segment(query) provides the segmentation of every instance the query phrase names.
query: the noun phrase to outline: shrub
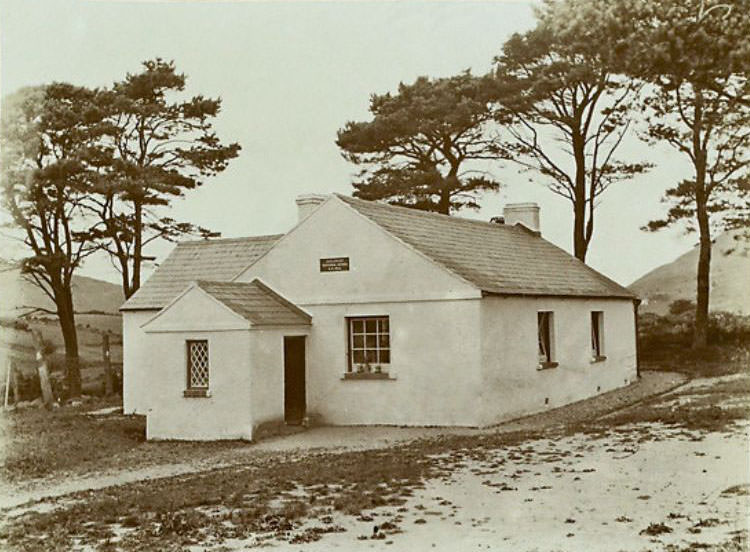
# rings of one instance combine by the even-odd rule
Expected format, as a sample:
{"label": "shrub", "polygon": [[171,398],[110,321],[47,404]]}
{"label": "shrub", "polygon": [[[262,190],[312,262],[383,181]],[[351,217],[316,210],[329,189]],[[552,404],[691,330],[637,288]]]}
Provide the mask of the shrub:
{"label": "shrub", "polygon": [[669,314],[674,315],[680,315],[686,313],[692,312],[696,309],[696,305],[693,301],[686,299],[678,299],[669,304]]}
{"label": "shrub", "polygon": [[638,331],[640,359],[646,363],[669,364],[662,367],[669,369],[682,369],[686,371],[702,371],[706,364],[711,362],[723,364],[725,366],[714,366],[709,372],[719,371],[728,373],[735,371],[736,366],[747,360],[750,350],[750,317],[723,311],[712,312],[709,317],[708,336],[708,347],[700,351],[692,350],[692,342],[695,316],[693,308],[687,308],[691,301],[679,300],[670,304],[670,313],[662,316],[651,313],[640,314]]}

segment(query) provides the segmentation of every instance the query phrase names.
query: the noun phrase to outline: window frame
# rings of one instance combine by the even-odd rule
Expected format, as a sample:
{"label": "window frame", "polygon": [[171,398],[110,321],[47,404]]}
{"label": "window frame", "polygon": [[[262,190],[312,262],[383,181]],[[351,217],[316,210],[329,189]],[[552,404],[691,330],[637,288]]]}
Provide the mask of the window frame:
{"label": "window frame", "polygon": [[604,345],[604,312],[600,310],[598,311],[591,311],[590,316],[590,334],[591,358],[592,362],[598,362],[606,360]]}
{"label": "window frame", "polygon": [[[559,364],[555,359],[555,352],[554,311],[537,311],[537,351],[538,369],[556,368]],[[546,332],[542,334],[543,322],[545,322]]]}
{"label": "window frame", "polygon": [[[210,396],[210,371],[211,367],[210,358],[210,345],[208,339],[189,339],[185,341],[186,360],[185,364],[186,368],[186,386],[183,394],[186,397],[206,397]],[[206,386],[197,386],[193,385],[193,365],[191,351],[191,346],[202,343],[205,344],[207,363],[206,372]]]}
{"label": "window frame", "polygon": [[[347,364],[344,379],[394,379],[390,376],[392,359],[392,348],[390,315],[361,315],[345,317],[347,337]],[[364,358],[364,362],[355,362],[355,351],[362,351]],[[376,358],[374,362],[367,361],[367,353],[375,350]],[[367,322],[372,322],[376,324],[374,333],[367,330]],[[354,326],[356,322],[363,322],[362,332],[356,332]],[[368,338],[375,336],[375,347],[368,346]],[[362,337],[362,346],[355,346],[355,337]],[[381,360],[382,351],[387,351],[387,361]],[[387,345],[381,345],[382,336],[387,336]],[[386,330],[382,331],[382,325],[384,321],[387,326]],[[370,370],[363,369],[366,366],[372,366]]]}

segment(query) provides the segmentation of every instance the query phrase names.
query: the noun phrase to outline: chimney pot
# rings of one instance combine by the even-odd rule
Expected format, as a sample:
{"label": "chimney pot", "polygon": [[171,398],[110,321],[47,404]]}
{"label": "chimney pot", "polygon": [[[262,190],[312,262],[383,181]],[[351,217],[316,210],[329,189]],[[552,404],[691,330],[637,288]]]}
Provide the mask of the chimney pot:
{"label": "chimney pot", "polygon": [[303,221],[305,219],[321,204],[329,197],[327,194],[321,194],[310,193],[297,196],[295,200],[298,210],[298,223]]}
{"label": "chimney pot", "polygon": [[533,202],[527,202],[525,203],[519,203],[507,204],[503,210],[503,214],[506,225],[511,225],[522,224],[528,229],[540,235],[540,209],[538,204]]}

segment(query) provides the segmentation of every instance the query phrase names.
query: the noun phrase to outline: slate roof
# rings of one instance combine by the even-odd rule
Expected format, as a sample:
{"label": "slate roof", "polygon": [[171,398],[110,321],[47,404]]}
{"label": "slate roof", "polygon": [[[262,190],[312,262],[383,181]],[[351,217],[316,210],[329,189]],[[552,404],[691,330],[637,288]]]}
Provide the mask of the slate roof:
{"label": "slate roof", "polygon": [[311,325],[311,316],[290,302],[256,279],[248,283],[208,281],[200,280],[195,283],[201,289],[225,305],[230,309],[255,325]]}
{"label": "slate roof", "polygon": [[[411,209],[334,194],[342,201],[420,253],[488,294],[509,295],[638,298],[632,292],[591,268],[566,252],[523,227],[497,224]],[[268,235],[255,237],[181,242],[141,288],[122,306],[120,310],[159,310],[194,281],[207,280],[212,282],[231,281],[272,247],[284,235]]]}
{"label": "slate roof", "polygon": [[548,296],[572,296],[637,298],[632,292],[596,271],[568,253],[521,226],[511,226],[467,219],[357,199],[336,194],[345,203],[427,257],[489,294]]}
{"label": "slate roof", "polygon": [[180,242],[165,260],[135,294],[122,306],[120,310],[157,310],[162,308],[188,286],[192,282],[198,280],[229,281],[250,265],[275,244],[282,235],[268,235],[252,237]]}

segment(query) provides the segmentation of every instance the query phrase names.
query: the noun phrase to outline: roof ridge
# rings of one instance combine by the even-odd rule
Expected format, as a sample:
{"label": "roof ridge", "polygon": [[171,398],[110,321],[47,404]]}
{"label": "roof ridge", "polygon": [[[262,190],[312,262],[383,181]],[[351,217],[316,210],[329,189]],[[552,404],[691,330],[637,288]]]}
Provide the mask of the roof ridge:
{"label": "roof ridge", "polygon": [[188,245],[200,245],[220,243],[240,242],[251,241],[257,241],[274,238],[278,239],[285,235],[283,232],[278,234],[274,234],[251,236],[224,238],[213,238],[193,240],[186,240],[177,242],[175,246]]}
{"label": "roof ridge", "polygon": [[510,225],[495,223],[478,219],[472,219],[464,217],[451,215],[399,205],[395,205],[377,200],[367,200],[337,193],[333,194],[345,201],[351,201],[357,203],[362,203],[379,206],[396,210],[419,216],[431,217],[447,221],[464,222],[481,225],[487,227],[505,229],[513,229],[516,225]]}

